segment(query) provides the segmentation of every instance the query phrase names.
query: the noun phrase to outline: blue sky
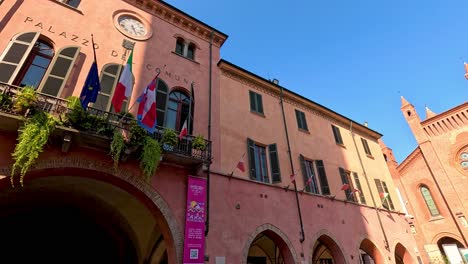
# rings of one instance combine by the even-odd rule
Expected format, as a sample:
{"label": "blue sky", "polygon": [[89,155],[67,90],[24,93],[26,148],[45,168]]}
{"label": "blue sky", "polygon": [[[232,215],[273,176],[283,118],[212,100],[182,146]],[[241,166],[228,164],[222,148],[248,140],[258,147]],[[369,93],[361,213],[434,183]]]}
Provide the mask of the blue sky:
{"label": "blue sky", "polygon": [[222,48],[221,57],[267,79],[278,78],[281,85],[358,122],[368,121],[369,127],[383,134],[383,140],[394,152],[396,158],[399,163],[417,146],[400,110],[402,95],[415,106],[420,118],[425,119],[425,104],[436,113],[441,113],[467,100],[468,81],[464,79],[464,61],[468,61],[468,20],[466,14],[468,2],[460,0],[441,1],[399,0],[388,1],[362,0],[301,0],[291,1],[239,0],[235,1],[195,0],[170,0],[165,1],[230,36]]}

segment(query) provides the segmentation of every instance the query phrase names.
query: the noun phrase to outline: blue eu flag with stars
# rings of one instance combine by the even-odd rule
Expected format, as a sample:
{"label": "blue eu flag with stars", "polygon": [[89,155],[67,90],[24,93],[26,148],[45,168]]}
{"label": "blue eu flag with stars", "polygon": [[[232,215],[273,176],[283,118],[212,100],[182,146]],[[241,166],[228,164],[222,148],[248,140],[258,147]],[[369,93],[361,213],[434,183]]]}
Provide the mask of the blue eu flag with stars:
{"label": "blue eu flag with stars", "polygon": [[87,109],[88,104],[91,102],[93,103],[96,102],[97,97],[100,90],[99,74],[98,73],[97,63],[93,62],[87,77],[83,88],[80,97],[81,102],[83,109]]}

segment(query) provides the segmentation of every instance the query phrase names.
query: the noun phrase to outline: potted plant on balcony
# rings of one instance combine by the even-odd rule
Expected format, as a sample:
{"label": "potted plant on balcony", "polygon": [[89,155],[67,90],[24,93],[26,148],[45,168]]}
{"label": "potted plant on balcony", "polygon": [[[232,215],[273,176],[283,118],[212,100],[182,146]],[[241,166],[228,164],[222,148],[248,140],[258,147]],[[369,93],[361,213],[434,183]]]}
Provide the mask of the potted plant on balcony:
{"label": "potted plant on balcony", "polygon": [[206,142],[203,136],[202,135],[198,135],[193,139],[192,144],[192,148],[200,151],[204,151],[206,148]]}
{"label": "potted plant on balcony", "polygon": [[25,114],[27,110],[28,110],[34,106],[38,99],[35,91],[33,87],[27,86],[21,90],[21,91],[16,97],[16,98],[13,105],[13,110],[17,113],[21,114]]}
{"label": "potted plant on balcony", "polygon": [[178,143],[177,133],[172,129],[166,128],[165,128],[163,132],[162,138],[161,141],[163,145],[163,149],[168,151],[172,151],[174,146]]}
{"label": "potted plant on balcony", "polygon": [[11,96],[7,93],[0,93],[0,109],[7,110],[9,110],[12,102]]}

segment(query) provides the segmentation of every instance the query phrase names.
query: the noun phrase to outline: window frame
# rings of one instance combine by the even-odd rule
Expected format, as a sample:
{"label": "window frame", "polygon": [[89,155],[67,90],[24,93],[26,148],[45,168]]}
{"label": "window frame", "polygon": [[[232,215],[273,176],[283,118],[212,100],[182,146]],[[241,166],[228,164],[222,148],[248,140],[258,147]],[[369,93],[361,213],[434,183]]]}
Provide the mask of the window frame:
{"label": "window frame", "polygon": [[[253,180],[259,182],[266,183],[270,183],[268,172],[268,158],[267,145],[261,144],[247,137],[247,143],[249,163],[249,177]],[[260,164],[257,164],[257,160],[260,161]],[[260,151],[258,151],[264,149],[262,154]],[[262,171],[258,172],[257,168],[258,168]]]}
{"label": "window frame", "polygon": [[372,156],[372,154],[369,146],[367,140],[361,137],[361,141],[366,155],[369,156],[373,157]]}
{"label": "window frame", "polygon": [[251,90],[249,90],[250,109],[250,111],[257,114],[264,115],[264,112],[262,95]]}
{"label": "window frame", "polygon": [[348,184],[349,186],[350,187],[345,190],[344,191],[346,200],[352,202],[358,202],[354,191],[355,190],[354,185],[351,174],[352,174],[352,172],[343,168],[339,167],[339,171],[343,186],[344,184]]}
{"label": "window frame", "polygon": [[298,127],[300,130],[309,131],[308,128],[307,122],[306,118],[305,113],[297,109],[295,109],[296,119]]}
{"label": "window frame", "polygon": [[[379,197],[381,201],[382,206],[388,210],[394,211],[395,209],[394,204],[392,200],[391,196],[385,181],[378,179],[374,179],[375,184],[377,188]],[[384,200],[381,196],[380,198],[380,193],[388,193],[388,198]]]}
{"label": "window frame", "polygon": [[[97,101],[96,99],[96,103],[92,103],[91,106],[92,107],[99,110],[111,112],[113,109],[111,101],[117,85],[119,81],[120,76],[123,70],[123,65],[118,63],[106,63],[102,68],[100,72],[99,79],[101,85],[101,89],[98,94],[98,99],[100,95],[104,96],[108,96],[108,100],[105,109],[101,109],[96,106]],[[104,76],[106,76],[114,78],[113,84],[109,95],[102,92],[102,80]],[[114,76],[112,73],[106,72],[105,71],[108,67],[112,67],[110,66],[117,66],[116,74]],[[131,98],[124,100],[124,103],[122,109],[124,111],[126,111],[128,107],[128,101]]]}
{"label": "window frame", "polygon": [[78,0],[78,3],[77,1],[76,6],[69,3],[75,0],[57,0],[61,3],[70,7],[77,9],[80,4],[81,4],[81,0]]}
{"label": "window frame", "polygon": [[[302,154],[298,157],[300,158],[301,168],[304,180],[304,190],[307,192],[315,194],[321,194],[321,184],[319,180],[318,174],[318,170],[316,170],[316,164],[315,160],[312,160],[305,158]],[[312,177],[312,181],[308,184],[307,183]]]}
{"label": "window frame", "polygon": [[[435,201],[429,188],[425,185],[420,185],[419,188],[419,190],[424,201],[429,212],[432,218],[433,217],[437,217],[441,216],[440,210],[439,209]],[[424,195],[423,190],[423,189],[427,190],[427,193],[432,201],[434,208],[437,212],[437,214],[433,214],[433,210],[431,209],[426,196]]]}
{"label": "window frame", "polygon": [[343,139],[341,135],[340,128],[332,124],[333,125],[331,125],[335,141],[336,144],[340,145],[344,145]]}

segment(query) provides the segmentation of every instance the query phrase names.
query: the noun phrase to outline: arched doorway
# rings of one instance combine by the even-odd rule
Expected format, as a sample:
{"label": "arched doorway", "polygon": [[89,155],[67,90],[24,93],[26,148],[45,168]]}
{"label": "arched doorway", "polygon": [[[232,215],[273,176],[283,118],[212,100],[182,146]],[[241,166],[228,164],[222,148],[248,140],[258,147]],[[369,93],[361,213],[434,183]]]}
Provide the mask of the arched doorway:
{"label": "arched doorway", "polygon": [[394,256],[396,264],[412,264],[413,262],[412,258],[408,251],[407,250],[401,243],[397,243],[397,244],[395,247],[395,254]]}
{"label": "arched doorway", "polygon": [[[145,203],[144,194],[135,189],[130,188],[114,176],[86,170],[74,169],[75,173],[87,176],[68,176],[65,169],[60,169],[51,175],[43,171],[28,175],[28,180],[24,188],[4,188],[0,193],[0,226],[7,227],[2,234],[0,263],[31,263],[35,262],[62,263],[143,263],[159,264],[177,263],[177,258],[174,253],[174,241],[165,219],[157,208],[151,205],[150,199]],[[10,180],[5,179],[0,182],[1,187],[9,186],[3,182]]]}
{"label": "arched doorway", "polygon": [[459,249],[461,248],[465,248],[463,244],[459,241],[451,237],[445,236],[444,236],[437,241],[437,244],[441,253],[445,258],[447,257],[443,247],[443,245],[456,245]]}
{"label": "arched doorway", "polygon": [[313,247],[312,264],[336,264],[345,263],[345,259],[344,256],[336,242],[333,239],[326,235],[323,235],[318,238]]}
{"label": "arched doorway", "polygon": [[247,260],[246,264],[282,264],[293,263],[294,259],[286,242],[276,233],[271,230],[265,230],[257,235],[250,244],[248,251]]}
{"label": "arched doorway", "polygon": [[385,263],[383,258],[379,251],[373,242],[372,242],[368,239],[364,239],[361,243],[359,248],[360,252],[359,256],[360,264],[383,264]]}

